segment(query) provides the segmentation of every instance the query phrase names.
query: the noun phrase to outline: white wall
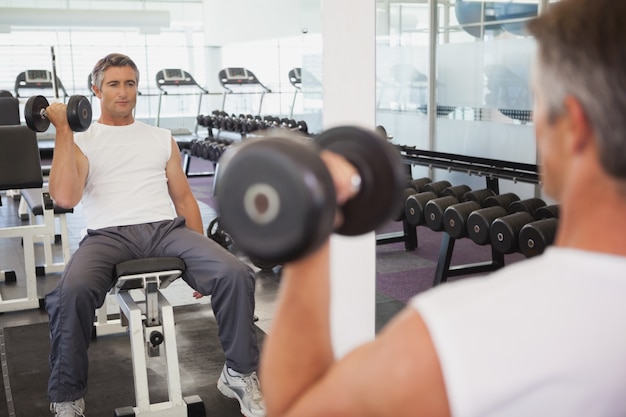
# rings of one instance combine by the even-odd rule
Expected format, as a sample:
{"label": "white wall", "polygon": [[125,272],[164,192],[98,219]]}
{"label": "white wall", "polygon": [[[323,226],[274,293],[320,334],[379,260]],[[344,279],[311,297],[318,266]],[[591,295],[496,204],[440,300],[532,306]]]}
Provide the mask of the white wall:
{"label": "white wall", "polygon": [[294,0],[232,0],[228,1],[220,0],[204,0],[204,12],[205,30],[207,45],[224,45],[293,36],[301,33],[305,24],[309,31],[318,31],[319,27],[309,27],[306,17],[307,13],[319,13],[319,7],[316,8],[309,4],[318,2],[307,0],[300,1]]}

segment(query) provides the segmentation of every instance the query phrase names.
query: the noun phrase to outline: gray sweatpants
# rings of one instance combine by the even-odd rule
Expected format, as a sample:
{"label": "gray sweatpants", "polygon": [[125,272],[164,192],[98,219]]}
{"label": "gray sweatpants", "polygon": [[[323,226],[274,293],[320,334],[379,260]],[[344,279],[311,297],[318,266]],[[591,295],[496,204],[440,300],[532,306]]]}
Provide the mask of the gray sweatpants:
{"label": "gray sweatpants", "polygon": [[118,263],[129,259],[164,256],[176,256],[182,258],[187,266],[183,278],[192,288],[205,295],[211,295],[211,305],[217,319],[219,336],[225,355],[227,365],[238,372],[247,373],[257,370],[259,353],[253,321],[254,308],[255,274],[245,263],[210,239],[186,227],[183,217],[169,221],[89,230],[70,260],[56,288],[46,295],[45,302],[49,317],[51,346],[50,359],[51,373],[48,386],[48,394],[51,402],[62,402],[75,400],[84,396],[87,391],[88,361],[87,351],[92,335],[96,309],[104,303],[107,293],[113,285],[114,266]]}

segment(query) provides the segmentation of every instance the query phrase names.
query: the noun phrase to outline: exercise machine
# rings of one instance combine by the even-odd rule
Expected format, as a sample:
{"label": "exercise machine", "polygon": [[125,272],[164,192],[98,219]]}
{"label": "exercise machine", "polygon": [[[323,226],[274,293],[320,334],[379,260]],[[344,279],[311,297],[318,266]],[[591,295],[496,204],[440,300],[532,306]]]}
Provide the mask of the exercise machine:
{"label": "exercise machine", "polygon": [[[162,101],[164,95],[192,95],[189,91],[196,90],[198,95],[198,109],[197,114],[200,114],[203,95],[209,93],[208,91],[198,84],[194,78],[189,72],[179,69],[167,68],[169,69],[162,69],[156,73],[156,84],[160,91],[158,104],[156,126],[160,126],[160,120]],[[196,122],[194,133],[197,133],[198,125]]]}
{"label": "exercise machine", "polygon": [[260,89],[260,100],[257,115],[261,115],[264,95],[272,91],[261,82],[252,71],[242,67],[229,67],[221,70],[218,76],[220,83],[224,89],[221,110],[224,112],[227,96],[231,94],[259,94],[259,87]]}
{"label": "exercise machine", "polygon": [[[23,189],[41,189],[43,185],[43,179],[36,133],[26,126],[0,126],[0,190]],[[31,224],[0,228],[0,238],[21,238],[23,245],[26,297],[10,299],[3,299],[0,295],[0,312],[14,311],[39,308],[41,305],[37,295],[37,283],[34,244],[36,238],[40,236],[49,236],[54,234],[54,224],[53,203],[48,192],[43,191],[40,195],[44,220],[42,224],[35,225]],[[0,274],[6,283],[15,282],[17,278],[15,271],[2,271]]]}

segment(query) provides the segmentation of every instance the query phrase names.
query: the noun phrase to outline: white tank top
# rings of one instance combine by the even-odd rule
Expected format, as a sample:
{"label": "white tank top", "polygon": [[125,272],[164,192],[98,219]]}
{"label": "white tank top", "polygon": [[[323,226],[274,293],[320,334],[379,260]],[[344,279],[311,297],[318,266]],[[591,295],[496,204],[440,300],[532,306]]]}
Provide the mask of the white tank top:
{"label": "white tank top", "polygon": [[176,216],[168,191],[165,167],[171,155],[171,132],[165,129],[152,126],[136,121],[128,126],[115,126],[93,123],[87,131],[73,134],[75,142],[89,161],[89,169],[82,201],[87,228],[92,229],[145,223],[172,219]]}
{"label": "white tank top", "polygon": [[535,416],[568,417],[577,416],[626,417],[626,257],[551,246],[542,256],[510,265],[486,278],[469,278],[443,285],[415,297],[410,303],[424,317],[440,361],[453,417],[524,417]]}

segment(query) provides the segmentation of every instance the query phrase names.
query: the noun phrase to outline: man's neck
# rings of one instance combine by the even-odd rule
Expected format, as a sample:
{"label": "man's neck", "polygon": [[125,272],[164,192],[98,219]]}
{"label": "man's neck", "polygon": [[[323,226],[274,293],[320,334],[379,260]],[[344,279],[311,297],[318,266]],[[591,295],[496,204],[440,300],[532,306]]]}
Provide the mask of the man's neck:
{"label": "man's neck", "polygon": [[102,114],[98,120],[98,123],[106,125],[117,126],[124,126],[132,124],[135,120],[132,115],[120,117],[109,117],[103,115]]}
{"label": "man's neck", "polygon": [[626,202],[626,198],[620,189],[620,184],[602,172],[590,173],[586,171],[587,175],[581,175],[573,181],[573,188],[565,192],[562,199],[557,237],[555,242],[556,246],[571,247],[586,250],[626,256]]}

